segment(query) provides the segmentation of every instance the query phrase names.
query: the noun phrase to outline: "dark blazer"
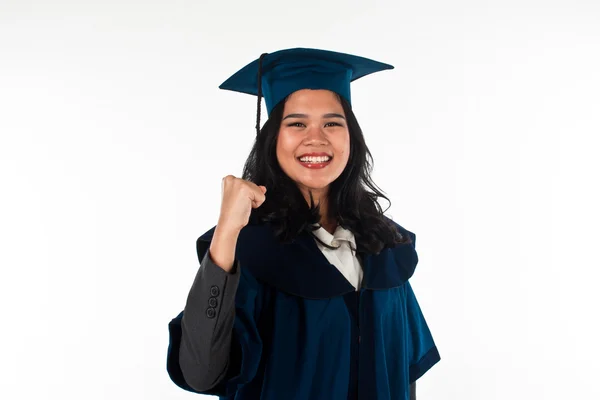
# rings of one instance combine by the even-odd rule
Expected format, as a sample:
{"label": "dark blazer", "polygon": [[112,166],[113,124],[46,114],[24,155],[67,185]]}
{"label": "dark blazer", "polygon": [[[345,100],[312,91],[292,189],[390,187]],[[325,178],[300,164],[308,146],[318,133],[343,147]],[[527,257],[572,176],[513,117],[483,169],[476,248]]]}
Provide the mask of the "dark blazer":
{"label": "dark blazer", "polygon": [[280,244],[269,225],[248,225],[241,232],[237,243],[234,270],[228,273],[213,263],[208,251],[214,227],[197,240],[197,251],[201,265],[188,296],[185,309],[169,323],[170,340],[168,352],[167,370],[174,383],[188,391],[219,396],[223,399],[296,399],[300,400],[395,399],[408,400],[415,381],[441,359],[408,279],[413,275],[418,260],[413,233],[394,223],[401,234],[411,236],[412,243],[384,249],[378,254],[358,253],[363,265],[363,285],[358,292],[334,266],[329,263],[309,234],[303,233],[291,244]]}

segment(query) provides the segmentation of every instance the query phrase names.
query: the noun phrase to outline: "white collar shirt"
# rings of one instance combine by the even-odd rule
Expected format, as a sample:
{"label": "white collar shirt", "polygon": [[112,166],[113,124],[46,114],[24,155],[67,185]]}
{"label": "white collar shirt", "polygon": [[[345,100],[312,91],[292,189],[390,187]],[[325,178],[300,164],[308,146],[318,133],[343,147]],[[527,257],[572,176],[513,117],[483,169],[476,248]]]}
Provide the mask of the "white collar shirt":
{"label": "white collar shirt", "polygon": [[338,226],[332,235],[322,227],[312,233],[320,239],[320,240],[327,244],[338,248],[334,250],[328,249],[315,240],[317,245],[329,262],[337,268],[340,272],[355,288],[355,290],[359,290],[363,276],[363,271],[360,261],[355,252],[356,244],[354,236],[351,231]]}

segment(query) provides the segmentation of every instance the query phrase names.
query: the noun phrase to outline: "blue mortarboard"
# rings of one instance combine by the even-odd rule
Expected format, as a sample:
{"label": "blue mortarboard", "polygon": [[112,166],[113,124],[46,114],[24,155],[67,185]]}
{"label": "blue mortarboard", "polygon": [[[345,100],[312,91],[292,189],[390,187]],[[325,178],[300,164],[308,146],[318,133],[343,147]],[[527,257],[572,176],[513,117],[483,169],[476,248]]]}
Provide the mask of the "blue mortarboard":
{"label": "blue mortarboard", "polygon": [[[258,96],[258,107],[260,107],[260,97],[264,96],[269,115],[276,105],[290,94],[300,89],[328,89],[342,96],[350,103],[350,82],[369,74],[383,70],[392,69],[394,66],[366,58],[348,54],[318,49],[302,48],[292,48],[264,54],[241,69],[221,84],[219,88]],[[261,86],[257,85],[260,77]]]}

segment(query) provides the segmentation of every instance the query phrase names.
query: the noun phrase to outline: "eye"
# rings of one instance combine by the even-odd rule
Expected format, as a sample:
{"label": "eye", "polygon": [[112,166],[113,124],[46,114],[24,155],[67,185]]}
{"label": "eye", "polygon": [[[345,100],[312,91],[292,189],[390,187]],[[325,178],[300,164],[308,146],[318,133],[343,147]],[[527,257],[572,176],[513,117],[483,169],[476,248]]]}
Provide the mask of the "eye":
{"label": "eye", "polygon": [[328,126],[342,126],[342,125],[336,122],[327,122],[329,123],[325,124],[326,128]]}
{"label": "eye", "polygon": [[300,122],[294,122],[287,125],[289,127],[304,127],[304,124]]}

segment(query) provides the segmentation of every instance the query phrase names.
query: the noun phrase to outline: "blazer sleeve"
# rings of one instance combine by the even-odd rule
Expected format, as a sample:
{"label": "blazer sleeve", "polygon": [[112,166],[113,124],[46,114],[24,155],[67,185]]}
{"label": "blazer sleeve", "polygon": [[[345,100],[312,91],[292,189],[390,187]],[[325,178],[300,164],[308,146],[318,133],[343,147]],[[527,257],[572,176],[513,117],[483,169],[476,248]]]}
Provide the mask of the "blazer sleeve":
{"label": "blazer sleeve", "polygon": [[198,241],[198,257],[202,260],[183,311],[169,323],[169,331],[170,339],[167,358],[167,370],[172,381],[181,388],[191,392],[219,396],[229,396],[236,392],[239,385],[249,382],[256,375],[262,352],[262,343],[257,326],[258,316],[262,307],[262,285],[246,272],[236,258],[231,274],[214,264],[208,252],[210,243]]}
{"label": "blazer sleeve", "polygon": [[437,348],[412,288],[410,282],[406,282],[407,294],[407,322],[409,335],[408,335],[409,369],[409,383],[413,383],[419,378],[441,359]]}

